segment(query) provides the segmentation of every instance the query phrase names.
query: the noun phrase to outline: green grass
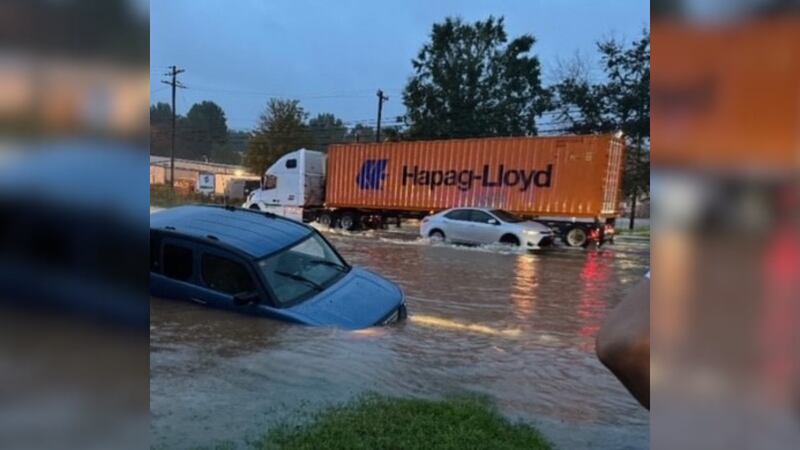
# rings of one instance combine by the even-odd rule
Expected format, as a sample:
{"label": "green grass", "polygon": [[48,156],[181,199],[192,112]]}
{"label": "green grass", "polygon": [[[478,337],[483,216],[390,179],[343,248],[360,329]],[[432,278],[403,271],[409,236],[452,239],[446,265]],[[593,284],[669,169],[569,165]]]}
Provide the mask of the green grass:
{"label": "green grass", "polygon": [[177,190],[173,190],[167,185],[150,185],[150,205],[158,207],[172,207],[186,204],[207,203],[213,203],[220,204],[224,202],[223,197],[217,197],[213,200],[198,193],[189,192],[183,193]]}
{"label": "green grass", "polygon": [[327,449],[517,449],[536,450],[553,448],[537,430],[529,425],[511,423],[498,414],[486,400],[475,398],[454,398],[443,400],[400,399],[375,396],[369,396],[351,403],[325,410],[308,423],[300,425],[283,425],[252,444],[257,449],[306,450]]}
{"label": "green grass", "polygon": [[650,225],[643,226],[636,226],[632,231],[627,228],[622,229],[618,228],[616,231],[617,235],[624,236],[650,237]]}

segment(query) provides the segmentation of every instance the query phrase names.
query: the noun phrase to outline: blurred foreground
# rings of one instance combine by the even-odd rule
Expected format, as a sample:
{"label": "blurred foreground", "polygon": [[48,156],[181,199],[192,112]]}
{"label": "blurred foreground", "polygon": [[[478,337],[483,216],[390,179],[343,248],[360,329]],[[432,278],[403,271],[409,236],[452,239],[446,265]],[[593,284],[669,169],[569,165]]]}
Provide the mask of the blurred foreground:
{"label": "blurred foreground", "polygon": [[56,2],[36,0],[11,0],[0,3],[0,189],[0,383],[5,387],[0,408],[0,445],[4,448],[80,449],[141,448],[148,446],[148,339],[149,307],[147,299],[147,196],[148,160],[146,140],[149,95],[147,2],[113,0]]}
{"label": "blurred foreground", "polygon": [[779,2],[659,2],[667,14],[653,19],[652,87],[653,243],[651,394],[652,448],[682,449],[796,448],[800,435],[800,276],[800,189],[797,178],[800,167],[800,16],[768,6]]}

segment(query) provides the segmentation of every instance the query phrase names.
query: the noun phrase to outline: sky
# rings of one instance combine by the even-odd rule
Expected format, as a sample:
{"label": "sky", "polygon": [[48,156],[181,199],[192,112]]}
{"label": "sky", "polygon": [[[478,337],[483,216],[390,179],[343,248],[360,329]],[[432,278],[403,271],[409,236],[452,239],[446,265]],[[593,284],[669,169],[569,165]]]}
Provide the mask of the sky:
{"label": "sky", "polygon": [[150,3],[151,103],[170,102],[170,87],[160,82],[171,64],[185,70],[178,78],[187,87],[177,92],[177,112],[184,115],[195,102],[210,100],[220,105],[226,113],[229,129],[254,129],[270,97],[297,99],[311,117],[321,113],[333,113],[351,127],[359,123],[374,127],[377,113],[377,90],[381,88],[390,99],[384,103],[383,125],[389,124],[405,111],[402,101],[402,89],[413,72],[411,61],[429,37],[432,25],[449,16],[460,17],[469,23],[492,16],[504,16],[508,37],[532,34],[537,39],[532,51],[541,59],[545,84],[554,78],[559,62],[566,62],[579,54],[590,63],[593,77],[601,76],[595,41],[614,37],[628,42],[636,40],[649,25],[649,0],[551,0],[485,1],[459,0],[395,1],[341,0],[333,1],[291,0],[169,0]]}

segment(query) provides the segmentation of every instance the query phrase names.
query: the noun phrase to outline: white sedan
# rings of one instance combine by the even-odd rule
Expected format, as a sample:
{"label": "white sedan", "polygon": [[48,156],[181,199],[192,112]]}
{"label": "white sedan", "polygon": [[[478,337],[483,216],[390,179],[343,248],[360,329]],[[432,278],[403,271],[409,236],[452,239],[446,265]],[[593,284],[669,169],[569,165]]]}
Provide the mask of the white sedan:
{"label": "white sedan", "polygon": [[420,232],[421,236],[436,240],[458,243],[471,244],[485,244],[500,243],[534,249],[548,246],[553,243],[553,231],[548,227],[538,222],[525,220],[510,213],[499,209],[477,208],[452,208],[424,218],[421,223]]}

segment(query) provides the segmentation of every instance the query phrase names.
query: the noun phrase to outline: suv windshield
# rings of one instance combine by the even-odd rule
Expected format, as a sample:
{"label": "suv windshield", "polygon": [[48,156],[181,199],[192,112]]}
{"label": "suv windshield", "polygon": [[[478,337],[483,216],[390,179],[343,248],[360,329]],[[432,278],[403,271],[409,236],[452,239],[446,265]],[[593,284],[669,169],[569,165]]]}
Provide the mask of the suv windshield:
{"label": "suv windshield", "polygon": [[310,237],[287,249],[259,261],[258,264],[274,294],[279,306],[288,306],[307,298],[323,290],[349,270],[345,263],[331,248],[323,238],[314,232]]}
{"label": "suv windshield", "polygon": [[489,211],[494,215],[503,222],[510,223],[517,223],[525,220],[513,214],[503,210],[496,209]]}

